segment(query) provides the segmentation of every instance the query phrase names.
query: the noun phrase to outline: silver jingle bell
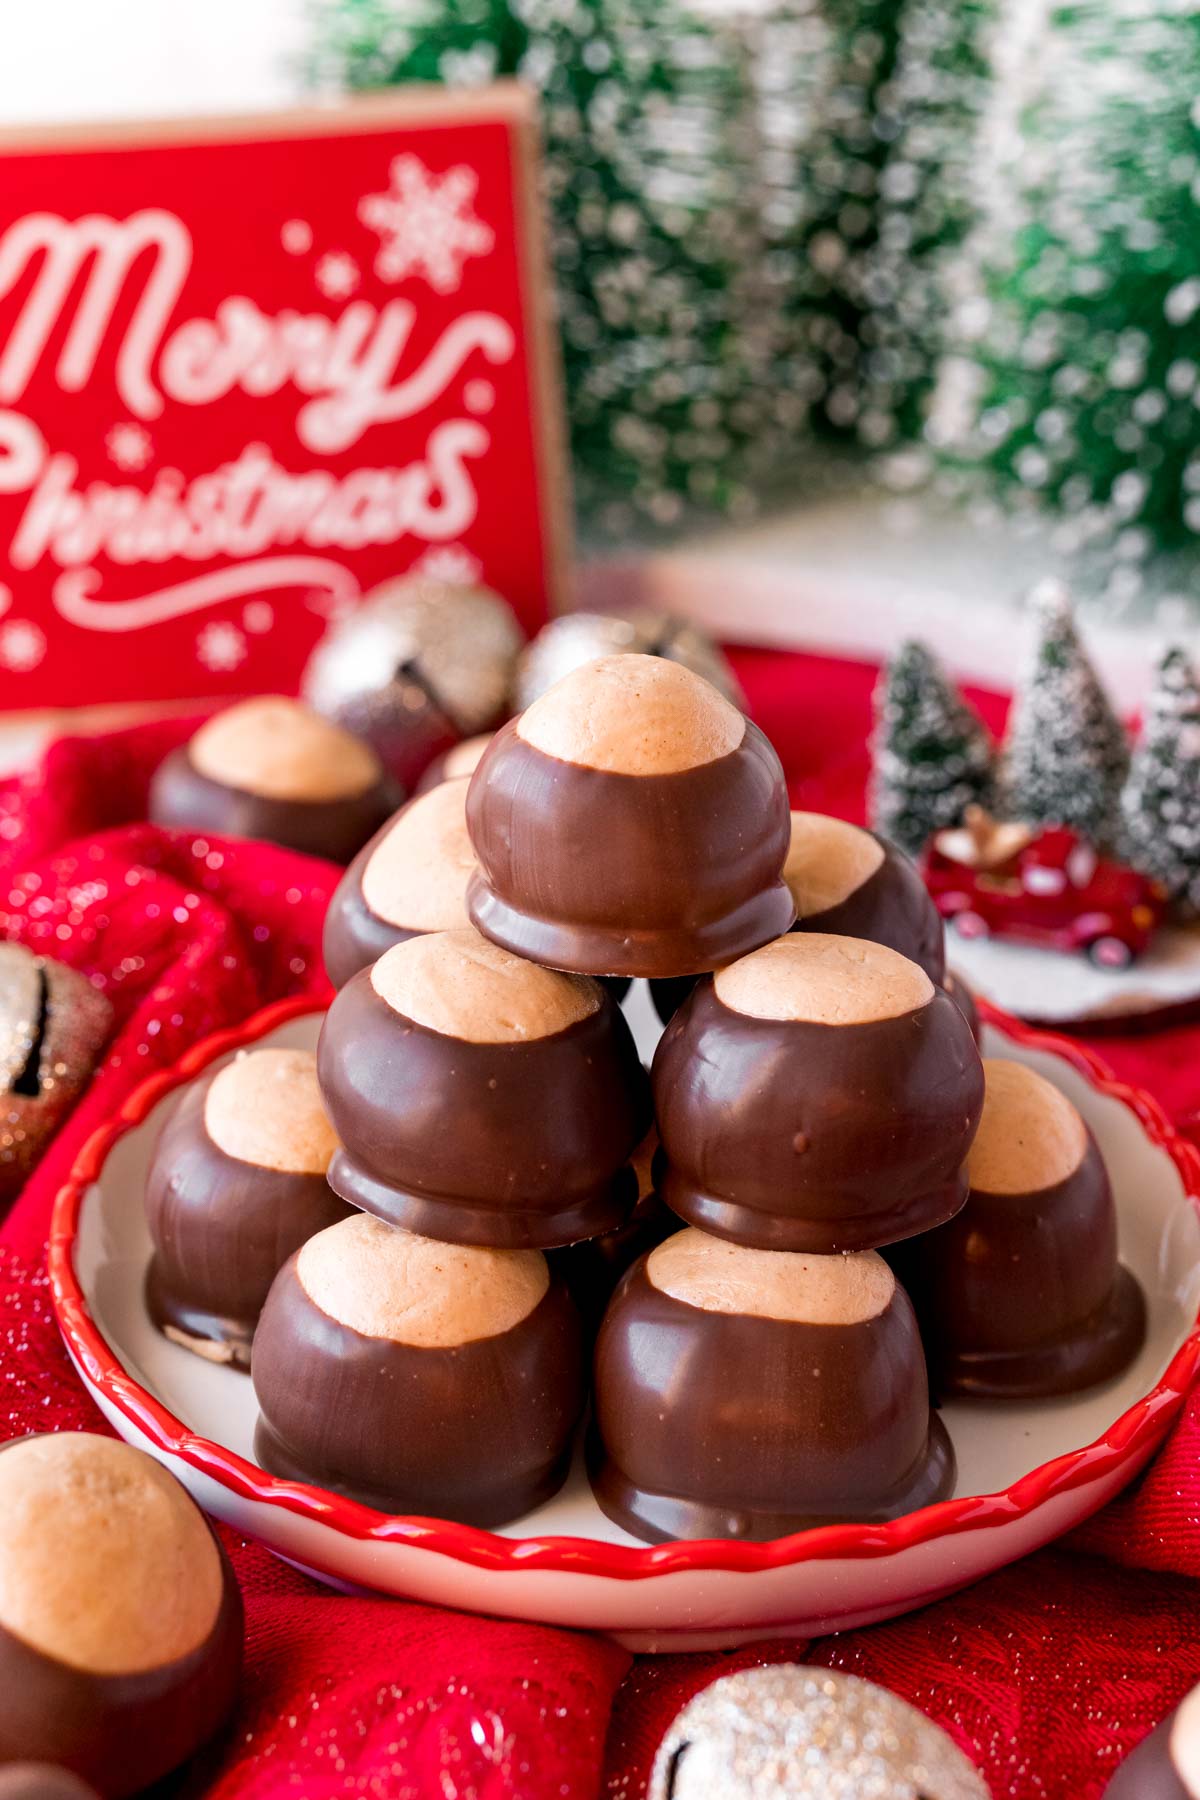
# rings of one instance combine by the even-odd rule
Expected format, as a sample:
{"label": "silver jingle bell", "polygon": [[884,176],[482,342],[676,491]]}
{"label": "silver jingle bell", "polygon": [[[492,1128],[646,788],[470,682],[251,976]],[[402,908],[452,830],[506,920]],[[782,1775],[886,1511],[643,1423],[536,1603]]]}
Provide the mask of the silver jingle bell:
{"label": "silver jingle bell", "polygon": [[638,610],[622,616],[591,612],[568,613],[549,622],[521,654],[517,665],[515,703],[521,711],[573,669],[606,656],[627,653],[656,654],[680,663],[710,682],[735,705],[744,706],[744,697],[728,662],[715,643],[695,626],[666,613]]}
{"label": "silver jingle bell", "polygon": [[795,1664],[747,1669],[717,1680],[690,1701],[675,1718],[656,1753],[647,1800],[989,1800],[984,1779],[939,1727],[897,1696],[856,1676]]}
{"label": "silver jingle bell", "polygon": [[111,1003],[82,973],[14,942],[0,941],[0,1208],[13,1199],[92,1076],[114,1023]]}
{"label": "silver jingle bell", "polygon": [[397,687],[399,707],[413,710],[402,694],[416,687],[449,721],[459,736],[471,736],[497,723],[506,713],[517,656],[524,640],[516,619],[506,602],[490,589],[444,582],[419,574],[388,581],[371,591],[354,611],[333,626],[315,649],[304,672],[303,693],[311,705],[328,716],[343,717],[348,707],[374,695],[373,712],[388,689]]}

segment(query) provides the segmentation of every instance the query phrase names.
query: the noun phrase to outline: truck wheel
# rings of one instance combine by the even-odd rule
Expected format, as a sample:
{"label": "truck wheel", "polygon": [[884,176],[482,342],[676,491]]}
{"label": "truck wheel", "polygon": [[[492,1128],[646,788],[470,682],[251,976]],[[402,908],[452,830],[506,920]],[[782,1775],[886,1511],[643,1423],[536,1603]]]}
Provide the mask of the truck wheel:
{"label": "truck wheel", "polygon": [[989,934],[989,928],[985,919],[978,913],[969,909],[956,914],[952,922],[954,929],[958,935],[967,940],[972,940],[986,938]]}
{"label": "truck wheel", "polygon": [[1126,942],[1113,935],[1103,935],[1093,940],[1087,947],[1087,954],[1091,962],[1097,967],[1108,970],[1119,970],[1129,967],[1134,959],[1134,953]]}

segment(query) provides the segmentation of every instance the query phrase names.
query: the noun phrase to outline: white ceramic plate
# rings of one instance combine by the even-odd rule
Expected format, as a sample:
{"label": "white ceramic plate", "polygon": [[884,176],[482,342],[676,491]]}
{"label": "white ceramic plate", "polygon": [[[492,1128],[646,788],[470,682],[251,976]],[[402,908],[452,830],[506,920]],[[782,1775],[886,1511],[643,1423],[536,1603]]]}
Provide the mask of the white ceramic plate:
{"label": "white ceramic plate", "polygon": [[1127,1029],[1136,1022],[1159,1023],[1193,1016],[1200,1007],[1200,929],[1195,925],[1166,927],[1157,933],[1148,949],[1126,970],[1096,968],[1082,952],[1068,954],[992,937],[969,938],[959,935],[950,924],[947,932],[954,966],[967,979],[973,991],[1014,1015],[1056,1029],[1078,1026],[1092,1030]]}
{"label": "white ceramic plate", "polygon": [[[146,1167],[167,1094],[249,1043],[315,1045],[321,1015],[293,1000],[197,1047],[173,1074],[150,1081],[89,1141],[57,1202],[49,1252],[55,1304],[67,1346],[89,1390],[122,1436],[154,1454],[177,1474],[205,1508],[297,1564],[334,1583],[484,1612],[607,1631],[640,1650],[726,1645],[770,1634],[814,1635],[890,1616],[951,1592],[1041,1546],[1098,1509],[1142,1468],[1170,1427],[1198,1370],[1200,1287],[1200,1155],[1178,1138],[1153,1101],[1113,1083],[1089,1052],[989,1013],[987,1052],[1025,1060],[1055,1081],[1083,1111],[1105,1154],[1119,1206],[1121,1254],[1147,1289],[1150,1324],[1145,1349],[1124,1376],[1079,1398],[1031,1404],[952,1404],[944,1412],[960,1468],[954,1498],[882,1526],[825,1526],[767,1544],[715,1541],[644,1547],[603,1517],[578,1466],[560,1495],[498,1533],[437,1521],[385,1516],[320,1489],[273,1479],[253,1464],[254,1393],[248,1377],[197,1358],[156,1334],[143,1307],[142,1284],[150,1247],[141,1204]],[[645,1052],[658,1029],[640,987],[628,1008]]]}

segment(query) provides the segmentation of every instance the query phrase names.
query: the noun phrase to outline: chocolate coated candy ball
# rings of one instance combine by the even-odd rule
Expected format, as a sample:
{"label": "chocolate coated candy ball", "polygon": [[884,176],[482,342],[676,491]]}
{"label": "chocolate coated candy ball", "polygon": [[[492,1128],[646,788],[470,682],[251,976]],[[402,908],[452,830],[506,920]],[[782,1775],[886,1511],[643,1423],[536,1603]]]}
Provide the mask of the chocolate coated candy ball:
{"label": "chocolate coated candy ball", "polygon": [[223,835],[266,840],[305,853],[346,863],[396,807],[401,796],[368,743],[282,695],[244,700],[210,718],[186,745],[169,755],[156,772],[150,788],[149,815],[156,824]]}
{"label": "chocolate coated candy ball", "polygon": [[330,1183],[346,1201],[403,1228],[459,1243],[546,1248],[598,1235],[622,1225],[636,1197],[636,1181],[627,1163],[650,1123],[648,1084],[626,1021],[599,983],[522,961],[468,929],[409,938],[352,978],[336,997],[322,1029],[317,1058],[322,1091],[342,1146],[330,1166]]}
{"label": "chocolate coated candy ball", "polygon": [[468,783],[466,777],[448,780],[406,804],[352,861],[331,899],[324,930],[324,957],[331,982],[339,987],[397,943],[423,933],[468,926],[466,890],[476,864],[466,827],[465,802]]}
{"label": "chocolate coated candy ball", "polygon": [[628,653],[660,656],[684,666],[707,681],[734,705],[742,706],[745,698],[728,662],[712,639],[688,622],[664,613],[639,610],[622,617],[604,613],[576,612],[551,620],[519,657],[516,681],[516,706],[523,710],[572,670],[604,657]]}
{"label": "chocolate coated candy ball", "polygon": [[1193,1688],[1173,1714],[1145,1739],[1120,1766],[1105,1791],[1104,1800],[1195,1800],[1200,1793],[1200,1688]]}
{"label": "chocolate coated candy ball", "polygon": [[815,812],[791,812],[791,843],[783,872],[797,909],[796,929],[865,939],[886,945],[918,964],[935,984],[943,981],[945,970],[943,922],[915,866],[907,856],[874,833]]}
{"label": "chocolate coated candy ball", "polygon": [[939,1393],[1001,1397],[1039,1397],[1076,1391],[1120,1372],[1140,1349],[1145,1331],[1145,1305],[1135,1278],[1117,1262],[1116,1216],[1107,1173],[1094,1138],[1068,1097],[1035,1071],[1011,1060],[985,1060],[986,1094],[981,1123],[966,1165],[971,1190],[962,1212],[940,1229],[902,1248],[897,1263],[913,1294],[926,1333],[934,1384]]}
{"label": "chocolate coated candy ball", "polygon": [[674,1719],[656,1754],[647,1800],[905,1800],[989,1800],[984,1779],[937,1725],[893,1694],[853,1675],[786,1664],[745,1670],[718,1679],[693,1698]]}
{"label": "chocolate coated candy ball", "polygon": [[468,893],[471,916],[482,932],[510,950],[553,967],[605,975],[674,977],[711,969],[787,929],[795,913],[781,873],[789,836],[786,792],[779,760],[761,732],[701,678],[659,657],[620,656],[593,663],[567,676],[495,736],[472,778],[467,801],[468,826],[481,868]]}
{"label": "chocolate coated candy ball", "polygon": [[311,656],[304,678],[304,696],[316,709],[369,739],[394,777],[409,789],[432,760],[459,740],[488,730],[505,716],[522,634],[510,607],[490,589],[448,583],[411,574],[373,589],[356,609],[330,629]]}
{"label": "chocolate coated candy ball", "polygon": [[80,1432],[16,1439],[0,1452],[0,1763],[52,1761],[74,1771],[111,1800],[140,1791],[182,1763],[223,1725],[237,1697],[242,1657],[242,1604],[236,1582],[212,1531],[183,1487],[148,1456],[116,1441]]}
{"label": "chocolate coated candy ball", "polygon": [[15,1197],[90,1079],[112,1027],[112,1009],[107,999],[82,975],[60,963],[36,955],[19,944],[0,942],[0,1208]]}
{"label": "chocolate coated candy ball", "polygon": [[250,1343],[261,1307],[280,1266],[309,1236],[348,1215],[349,1209],[332,1191],[325,1176],[338,1143],[323,1109],[317,1085],[315,1054],[301,1050],[265,1048],[243,1053],[211,1077],[189,1089],[169,1117],[158,1140],[147,1177],[146,1214],[155,1250],[147,1275],[147,1305],[155,1324],[171,1339],[211,1360],[249,1368]]}
{"label": "chocolate coated candy ball", "polygon": [[14,1763],[0,1769],[0,1800],[99,1800],[95,1789],[69,1770],[49,1763]]}
{"label": "chocolate coated candy ball", "polygon": [[434,1242],[357,1215],[311,1239],[278,1275],[254,1340],[252,1372],[261,1412],[255,1452],[263,1466],[280,1475],[318,1483],[379,1508],[493,1526],[519,1516],[549,1497],[565,1477],[585,1390],[580,1322],[563,1284],[550,1276],[545,1257],[535,1250],[501,1251]]}
{"label": "chocolate coated candy ball", "polygon": [[745,1249],[689,1228],[668,1238],[626,1274],[606,1313],[597,1341],[591,1474],[596,1497],[607,1516],[645,1539],[727,1537],[771,1539],[824,1521],[889,1519],[946,1496],[954,1480],[954,1456],[944,1429],[930,1413],[924,1358],[912,1306],[883,1259],[874,1253],[824,1257]]}
{"label": "chocolate coated candy ball", "polygon": [[831,1252],[877,1247],[938,1225],[957,1212],[967,1195],[963,1166],[982,1108],[983,1078],[978,1052],[959,1007],[914,964],[886,947],[863,940],[794,932],[701,981],[666,1028],[651,1073],[662,1149],[655,1179],[662,1198],[680,1217],[720,1236],[762,1248]]}

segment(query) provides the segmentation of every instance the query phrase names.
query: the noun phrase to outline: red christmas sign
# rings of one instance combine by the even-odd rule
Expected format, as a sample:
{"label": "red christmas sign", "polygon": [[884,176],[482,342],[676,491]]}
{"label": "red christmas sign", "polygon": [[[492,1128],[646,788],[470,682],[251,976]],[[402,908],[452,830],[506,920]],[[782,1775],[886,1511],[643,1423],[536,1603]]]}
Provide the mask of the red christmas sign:
{"label": "red christmas sign", "polygon": [[513,85],[461,97],[418,89],[320,111],[256,119],[0,138],[0,709],[294,690],[320,632],[373,584],[410,568],[493,585],[532,627],[554,601],[562,553],[563,476],[534,184],[533,104]]}

